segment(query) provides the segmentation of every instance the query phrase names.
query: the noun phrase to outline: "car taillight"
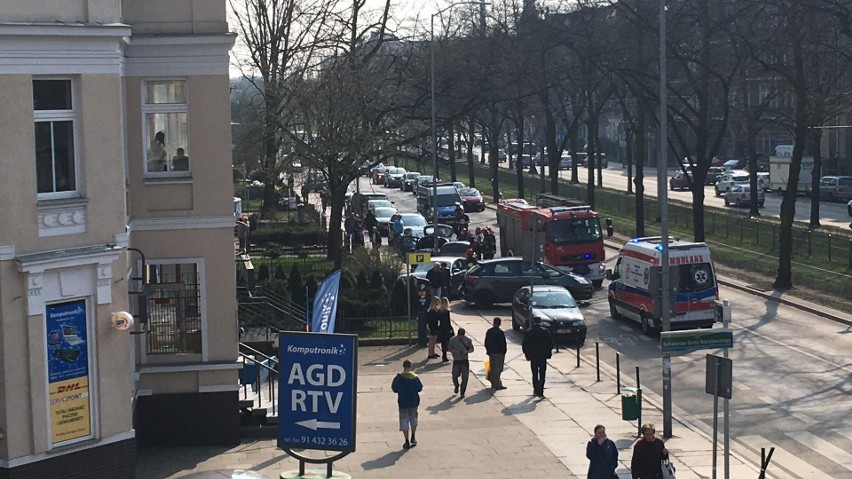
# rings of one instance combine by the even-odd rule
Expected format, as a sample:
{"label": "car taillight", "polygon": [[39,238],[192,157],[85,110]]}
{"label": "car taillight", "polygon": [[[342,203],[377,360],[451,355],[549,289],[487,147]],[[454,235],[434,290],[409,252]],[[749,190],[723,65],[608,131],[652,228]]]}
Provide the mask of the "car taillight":
{"label": "car taillight", "polygon": [[477,278],[476,276],[466,275],[465,278],[465,282],[470,285],[472,285]]}
{"label": "car taillight", "polygon": [[839,187],[839,186],[835,188],[835,192],[838,193],[842,192],[843,190],[844,189],[843,188]]}

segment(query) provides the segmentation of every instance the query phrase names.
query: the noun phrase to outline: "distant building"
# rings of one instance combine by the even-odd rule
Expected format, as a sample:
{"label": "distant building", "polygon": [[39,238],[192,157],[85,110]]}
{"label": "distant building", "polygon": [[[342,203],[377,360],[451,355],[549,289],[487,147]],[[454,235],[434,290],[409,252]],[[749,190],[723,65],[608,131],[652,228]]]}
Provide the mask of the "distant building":
{"label": "distant building", "polygon": [[[235,296],[228,58],[235,37],[227,31],[225,0],[172,0],[164,3],[135,0],[31,0],[5,3],[0,15],[0,101],[2,105],[0,148],[0,450],[0,477],[105,477],[134,477],[136,444],[230,444],[238,442],[237,333]],[[118,312],[131,312],[136,323],[127,331],[112,326],[123,318]]]}

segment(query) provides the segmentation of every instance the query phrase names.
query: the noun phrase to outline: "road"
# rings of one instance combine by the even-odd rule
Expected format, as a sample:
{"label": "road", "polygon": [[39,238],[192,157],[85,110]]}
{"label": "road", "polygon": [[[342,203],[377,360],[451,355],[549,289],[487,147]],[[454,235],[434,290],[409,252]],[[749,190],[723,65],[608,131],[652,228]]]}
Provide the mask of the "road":
{"label": "road", "polygon": [[[845,203],[834,203],[826,201],[820,201],[820,221],[823,226],[833,226],[846,229],[852,220],[849,216]],[[621,168],[620,163],[610,163],[610,167],[603,170],[603,183],[604,187],[627,192],[627,176],[626,169]],[[775,192],[767,192],[765,198],[765,207],[760,210],[762,215],[779,217],[782,196]],[[811,202],[809,198],[803,196],[799,196],[796,203],[796,211],[795,220],[809,223]],[[644,181],[646,196],[657,198],[657,169],[646,169]],[[706,185],[705,190],[705,205],[725,208],[722,197],[716,198],[713,185]],[[692,204],[692,191],[682,190],[673,191],[668,189],[668,199]],[[584,184],[588,181],[587,168],[580,168],[578,172],[580,182]],[[569,180],[571,176],[571,170],[560,170],[560,177]],[[675,174],[676,170],[668,170],[668,179]],[[747,214],[748,208],[740,208]],[[506,168],[507,163],[502,163],[502,167]]]}
{"label": "road", "polygon": [[[735,346],[730,355],[734,363],[734,391],[730,406],[732,447],[758,462],[760,447],[776,446],[769,477],[787,477],[817,479],[852,477],[852,328],[733,288],[722,288],[720,296],[731,301],[733,311],[731,326],[735,334]],[[638,325],[625,320],[617,321],[610,318],[605,290],[598,291],[583,311],[590,329],[583,354],[594,353],[594,341],[600,341],[602,363],[609,368],[615,368],[615,352],[620,353],[623,377],[632,377],[636,365],[640,367],[643,389],[653,400],[661,391],[661,365],[658,338],[644,335]],[[719,351],[703,351],[673,358],[672,370],[673,386],[672,396],[676,416],[691,420],[709,432],[712,426],[712,398],[704,392],[704,355]],[[360,187],[388,193],[400,211],[415,211],[414,195],[371,185],[364,178]],[[484,323],[494,316],[511,317],[509,305],[488,310],[477,310],[461,301],[453,304],[453,311],[480,315]],[[470,214],[472,226],[497,226],[493,210]],[[605,179],[622,178],[618,170],[606,172]],[[782,467],[787,474],[776,473]],[[509,331],[513,337],[522,333]]]}

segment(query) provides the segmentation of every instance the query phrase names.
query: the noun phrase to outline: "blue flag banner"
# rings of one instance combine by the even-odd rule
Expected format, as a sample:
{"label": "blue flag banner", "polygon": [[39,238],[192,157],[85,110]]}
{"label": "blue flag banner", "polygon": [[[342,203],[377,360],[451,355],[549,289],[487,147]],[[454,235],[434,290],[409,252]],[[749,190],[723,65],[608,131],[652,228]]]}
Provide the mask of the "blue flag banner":
{"label": "blue flag banner", "polygon": [[337,270],[326,278],[319,287],[314,299],[310,331],[316,333],[333,333],[335,328],[336,311],[339,292],[339,286],[341,275],[341,271]]}

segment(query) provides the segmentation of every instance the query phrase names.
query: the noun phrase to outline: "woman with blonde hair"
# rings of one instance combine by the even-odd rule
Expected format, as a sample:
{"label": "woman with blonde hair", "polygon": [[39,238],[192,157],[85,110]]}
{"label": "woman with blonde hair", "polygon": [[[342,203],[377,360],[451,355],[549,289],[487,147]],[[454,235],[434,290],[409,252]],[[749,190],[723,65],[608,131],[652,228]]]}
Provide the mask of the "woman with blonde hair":
{"label": "woman with blonde hair", "polygon": [[449,360],[447,356],[449,340],[454,334],[450,318],[449,307],[449,300],[446,296],[439,299],[440,303],[438,310],[438,314],[437,341],[440,342],[442,350],[442,362],[448,362]]}
{"label": "woman with blonde hair", "polygon": [[438,329],[441,304],[441,300],[438,296],[433,296],[426,313],[426,322],[428,330],[428,354],[427,359],[435,359],[439,357],[435,352],[435,348],[437,341]]}

